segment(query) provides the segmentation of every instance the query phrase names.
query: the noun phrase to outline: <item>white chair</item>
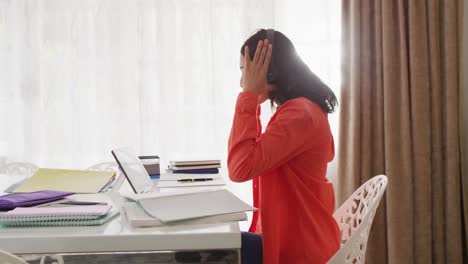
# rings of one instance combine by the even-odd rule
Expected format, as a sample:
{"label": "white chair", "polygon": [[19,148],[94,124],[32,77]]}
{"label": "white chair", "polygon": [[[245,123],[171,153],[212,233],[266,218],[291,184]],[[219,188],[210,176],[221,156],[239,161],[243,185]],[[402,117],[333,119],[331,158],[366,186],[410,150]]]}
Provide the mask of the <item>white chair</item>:
{"label": "white chair", "polygon": [[117,173],[119,173],[119,168],[117,163],[115,162],[103,162],[91,166],[87,168],[87,170],[96,171],[113,171]]}
{"label": "white chair", "polygon": [[7,163],[4,168],[4,171],[6,175],[10,175],[28,177],[32,176],[36,171],[38,168],[38,166],[34,164],[30,163],[20,162],[10,162],[12,163]]}
{"label": "white chair", "polygon": [[341,247],[328,263],[331,264],[364,264],[368,238],[371,227],[377,208],[386,188],[388,180],[385,175],[380,175],[374,177],[366,182],[355,191],[338,209],[334,214],[334,216],[340,228],[341,234]]}
{"label": "white chair", "polygon": [[111,190],[116,187],[120,189],[120,186],[123,182],[123,178],[120,171],[117,163],[115,162],[102,162],[91,166],[86,169],[86,170],[95,171],[107,171],[116,172],[116,180],[109,189]]}
{"label": "white chair", "polygon": [[115,181],[109,189],[105,191],[110,198],[114,203],[117,207],[122,207],[126,199],[122,197],[119,192],[121,187],[124,183],[125,182],[125,178],[120,171],[118,164],[115,162],[101,162],[103,163],[98,163],[87,168],[87,170],[96,171],[111,171],[116,172],[116,179]]}
{"label": "white chair", "polygon": [[16,256],[5,251],[0,250],[0,263],[5,264],[27,264],[27,262]]}
{"label": "white chair", "polygon": [[37,165],[31,163],[19,162],[11,162],[4,165],[2,169],[2,173],[4,178],[0,179],[3,181],[0,187],[1,191],[6,192],[12,192],[26,181],[30,177],[37,171],[38,167]]}

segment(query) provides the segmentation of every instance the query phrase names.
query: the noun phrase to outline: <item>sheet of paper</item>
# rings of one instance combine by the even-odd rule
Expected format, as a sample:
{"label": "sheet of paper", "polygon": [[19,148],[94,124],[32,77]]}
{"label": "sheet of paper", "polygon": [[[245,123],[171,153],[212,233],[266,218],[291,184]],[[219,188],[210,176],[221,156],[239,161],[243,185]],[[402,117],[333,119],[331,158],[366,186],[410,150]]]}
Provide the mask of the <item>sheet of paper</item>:
{"label": "sheet of paper", "polygon": [[159,191],[161,193],[172,193],[181,189],[186,189],[196,191],[210,191],[221,190],[225,189],[225,187],[224,185],[221,185],[217,186],[195,186],[186,188],[174,187],[160,188]]}
{"label": "sheet of paper", "polygon": [[213,180],[204,181],[196,182],[198,181],[192,182],[180,182],[176,180],[169,181],[169,180],[162,181],[158,181],[157,186],[159,188],[164,188],[185,187],[189,187],[210,186],[223,186],[226,184],[223,178],[213,178]]}
{"label": "sheet of paper", "polygon": [[181,195],[196,193],[211,191],[213,190],[200,189],[196,188],[167,188],[168,191],[161,192],[143,193],[139,194],[127,192],[120,192],[120,196],[121,195],[126,198],[134,201],[138,201],[144,199],[153,198],[157,198],[170,196]]}
{"label": "sheet of paper", "polygon": [[159,181],[171,181],[183,179],[189,179],[208,178],[219,179],[223,179],[223,176],[218,174],[190,174],[168,173],[164,173],[160,175],[160,177]]}

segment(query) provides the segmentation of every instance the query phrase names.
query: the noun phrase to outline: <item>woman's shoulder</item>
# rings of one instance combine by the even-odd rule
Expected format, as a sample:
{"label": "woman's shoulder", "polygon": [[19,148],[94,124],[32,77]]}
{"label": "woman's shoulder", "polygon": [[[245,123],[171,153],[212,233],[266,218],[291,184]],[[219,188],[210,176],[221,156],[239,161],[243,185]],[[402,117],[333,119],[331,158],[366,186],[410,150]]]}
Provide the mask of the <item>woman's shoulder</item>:
{"label": "woman's shoulder", "polygon": [[301,114],[301,116],[306,117],[313,117],[318,115],[322,115],[326,114],[320,107],[319,105],[304,97],[300,97],[292,99],[291,99],[286,102],[277,109],[279,111],[293,111]]}
{"label": "woman's shoulder", "polygon": [[280,106],[270,120],[269,125],[277,122],[281,122],[283,124],[287,124],[287,127],[291,129],[300,129],[304,131],[319,131],[316,129],[327,128],[328,126],[328,120],[327,113],[322,110],[319,105],[313,102],[308,99],[303,97],[300,97],[289,100]]}
{"label": "woman's shoulder", "polygon": [[275,123],[279,121],[282,122],[286,122],[292,127],[302,127],[302,129],[306,129],[315,128],[321,123],[322,117],[321,117],[324,113],[319,106],[312,102],[308,99],[303,97],[291,99],[278,107],[276,111],[270,120],[269,124]]}

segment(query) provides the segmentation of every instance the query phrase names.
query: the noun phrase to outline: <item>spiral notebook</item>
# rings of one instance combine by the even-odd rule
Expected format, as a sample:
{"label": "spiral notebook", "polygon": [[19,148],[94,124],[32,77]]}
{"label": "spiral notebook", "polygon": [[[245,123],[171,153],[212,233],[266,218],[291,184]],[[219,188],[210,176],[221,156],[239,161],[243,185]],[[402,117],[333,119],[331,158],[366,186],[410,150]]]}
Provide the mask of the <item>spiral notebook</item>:
{"label": "spiral notebook", "polygon": [[75,226],[100,225],[110,220],[118,214],[118,210],[112,210],[112,206],[108,205],[88,205],[86,206],[51,207],[19,207],[11,211],[0,213],[0,225],[6,227],[25,227],[48,226]]}

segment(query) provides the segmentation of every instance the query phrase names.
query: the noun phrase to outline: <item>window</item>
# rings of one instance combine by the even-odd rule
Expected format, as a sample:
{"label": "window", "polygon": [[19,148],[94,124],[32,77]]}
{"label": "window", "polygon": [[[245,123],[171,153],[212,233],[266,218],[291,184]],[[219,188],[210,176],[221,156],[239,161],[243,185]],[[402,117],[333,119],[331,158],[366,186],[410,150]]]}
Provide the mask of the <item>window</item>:
{"label": "window", "polygon": [[[0,163],[8,159],[35,163],[41,166],[72,168],[84,168],[95,163],[112,160],[110,149],[122,146],[132,146],[141,154],[159,154],[163,165],[170,159],[209,158],[227,160],[227,141],[231,125],[236,96],[239,91],[239,49],[246,37],[257,29],[274,27],[290,37],[301,56],[315,73],[331,86],[338,96],[339,76],[340,0],[216,0],[112,1],[91,1],[0,1],[0,101],[0,121],[4,126],[0,133]],[[247,201],[251,201],[250,183],[231,185],[231,189]],[[338,114],[330,116],[336,138]],[[266,103],[262,120],[267,120],[271,111]]]}

